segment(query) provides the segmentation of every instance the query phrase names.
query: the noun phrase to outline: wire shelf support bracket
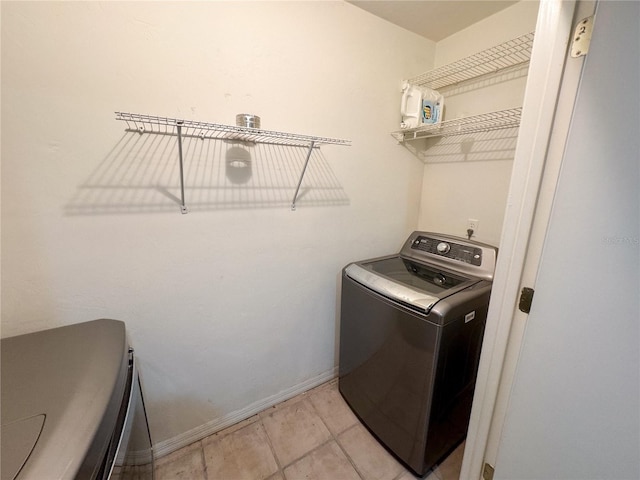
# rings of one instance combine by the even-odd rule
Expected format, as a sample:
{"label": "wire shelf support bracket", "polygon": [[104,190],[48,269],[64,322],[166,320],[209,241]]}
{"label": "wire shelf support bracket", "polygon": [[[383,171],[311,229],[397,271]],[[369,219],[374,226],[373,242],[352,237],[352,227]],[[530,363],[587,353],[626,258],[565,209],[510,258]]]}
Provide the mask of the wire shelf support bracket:
{"label": "wire shelf support bracket", "polygon": [[179,158],[180,176],[181,198],[181,213],[184,214],[189,213],[185,203],[184,182],[183,154],[182,143],[182,125],[179,121],[176,126],[178,144]]}
{"label": "wire shelf support bracket", "polygon": [[303,168],[292,200],[291,209],[295,211],[296,203],[302,182],[308,166],[313,149],[325,144],[351,146],[350,140],[296,134],[245,127],[185,120],[174,118],[120,112],[115,112],[116,120],[123,121],[127,124],[126,131],[167,135],[177,135],[180,172],[181,204],[181,214],[189,213],[185,201],[184,178],[184,164],[182,142],[185,137],[193,137],[203,139],[234,141],[271,144],[275,145],[299,147],[307,147],[308,149]]}

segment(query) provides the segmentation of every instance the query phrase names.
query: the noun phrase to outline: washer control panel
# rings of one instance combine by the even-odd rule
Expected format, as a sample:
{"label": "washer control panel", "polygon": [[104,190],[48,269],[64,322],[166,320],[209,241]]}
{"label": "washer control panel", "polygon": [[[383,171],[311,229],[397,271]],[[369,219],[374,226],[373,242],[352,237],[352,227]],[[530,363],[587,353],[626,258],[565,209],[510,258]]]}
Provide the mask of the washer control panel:
{"label": "washer control panel", "polygon": [[414,239],[410,249],[445,257],[452,260],[465,263],[479,267],[482,263],[482,256],[483,252],[482,248],[476,247],[472,245],[467,245],[450,241],[443,240],[420,235]]}
{"label": "washer control panel", "polygon": [[420,231],[414,231],[405,242],[400,252],[400,256],[414,261],[437,266],[455,273],[470,275],[474,277],[492,281],[496,265],[498,250],[495,246],[460,237],[444,234]]}

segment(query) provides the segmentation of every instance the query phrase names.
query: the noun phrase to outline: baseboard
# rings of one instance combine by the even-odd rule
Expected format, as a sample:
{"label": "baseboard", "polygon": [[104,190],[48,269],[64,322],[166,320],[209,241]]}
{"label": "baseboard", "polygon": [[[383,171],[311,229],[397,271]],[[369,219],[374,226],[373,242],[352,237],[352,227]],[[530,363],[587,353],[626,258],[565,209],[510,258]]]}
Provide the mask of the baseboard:
{"label": "baseboard", "polygon": [[329,370],[274,395],[253,403],[243,408],[212,420],[204,424],[169,439],[156,443],[153,447],[155,458],[159,458],[178,450],[250,417],[264,410],[331,380],[337,376],[338,370],[336,366],[333,369]]}

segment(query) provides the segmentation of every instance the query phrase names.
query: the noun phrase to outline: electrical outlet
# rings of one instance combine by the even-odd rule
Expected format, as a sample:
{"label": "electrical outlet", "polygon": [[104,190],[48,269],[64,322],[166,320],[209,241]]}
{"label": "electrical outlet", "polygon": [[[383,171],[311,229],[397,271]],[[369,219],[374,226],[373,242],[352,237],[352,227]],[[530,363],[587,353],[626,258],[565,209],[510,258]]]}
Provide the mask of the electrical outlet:
{"label": "electrical outlet", "polygon": [[472,230],[477,231],[479,226],[479,220],[469,218],[468,221],[467,228]]}

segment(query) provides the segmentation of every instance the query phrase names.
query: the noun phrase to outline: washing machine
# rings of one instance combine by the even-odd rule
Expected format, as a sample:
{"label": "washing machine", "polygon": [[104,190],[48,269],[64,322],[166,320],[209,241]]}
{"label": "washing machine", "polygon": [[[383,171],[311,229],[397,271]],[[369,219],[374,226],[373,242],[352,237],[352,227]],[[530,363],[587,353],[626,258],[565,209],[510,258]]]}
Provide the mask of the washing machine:
{"label": "washing machine", "polygon": [[466,239],[429,232],[413,232],[397,254],[351,263],[342,272],[340,320],[339,391],[356,415],[381,443],[416,474],[423,475],[440,462],[464,440],[468,425],[498,248]]}

